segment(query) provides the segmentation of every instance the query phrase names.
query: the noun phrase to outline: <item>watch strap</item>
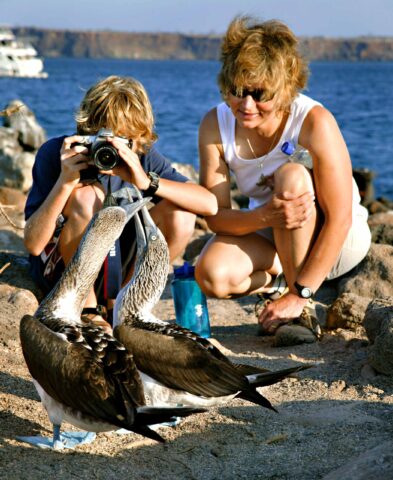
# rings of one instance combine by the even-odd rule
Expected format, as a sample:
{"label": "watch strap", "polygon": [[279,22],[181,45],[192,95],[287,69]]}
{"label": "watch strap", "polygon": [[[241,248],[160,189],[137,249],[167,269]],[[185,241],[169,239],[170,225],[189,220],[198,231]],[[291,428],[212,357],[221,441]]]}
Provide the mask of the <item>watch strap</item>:
{"label": "watch strap", "polygon": [[160,178],[158,174],[154,172],[150,172],[147,174],[150,180],[150,182],[149,186],[145,191],[145,196],[153,196],[156,192],[159,186],[159,182]]}
{"label": "watch strap", "polygon": [[311,289],[311,288],[301,285],[297,282],[295,280],[294,284],[299,296],[302,298],[308,299],[312,297],[314,294],[314,293]]}

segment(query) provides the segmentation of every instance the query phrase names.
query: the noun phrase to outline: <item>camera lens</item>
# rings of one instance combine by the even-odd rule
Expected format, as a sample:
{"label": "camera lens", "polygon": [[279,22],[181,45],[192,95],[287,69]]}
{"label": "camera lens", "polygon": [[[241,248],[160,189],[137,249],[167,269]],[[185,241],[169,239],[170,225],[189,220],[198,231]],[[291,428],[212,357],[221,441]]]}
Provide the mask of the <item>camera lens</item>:
{"label": "camera lens", "polygon": [[115,166],[119,164],[120,158],[117,151],[115,147],[105,142],[105,144],[101,144],[92,152],[93,160],[96,167],[101,170],[112,170]]}

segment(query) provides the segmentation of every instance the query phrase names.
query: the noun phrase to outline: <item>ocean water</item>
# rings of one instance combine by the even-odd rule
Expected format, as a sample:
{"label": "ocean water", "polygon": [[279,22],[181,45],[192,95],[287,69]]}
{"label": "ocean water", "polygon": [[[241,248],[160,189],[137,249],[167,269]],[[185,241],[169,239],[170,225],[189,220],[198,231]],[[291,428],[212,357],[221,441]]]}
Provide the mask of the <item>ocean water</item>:
{"label": "ocean water", "polygon": [[[168,61],[68,59],[45,59],[45,69],[50,76],[46,79],[20,79],[0,78],[0,109],[13,99],[20,99],[32,109],[49,137],[73,133],[75,129],[73,116],[87,88],[100,79],[112,74],[133,76],[143,83],[150,97],[156,117],[156,130],[159,136],[158,147],[165,156],[176,162],[193,164],[198,169],[197,133],[199,124],[205,113],[221,101],[216,82],[219,64],[213,61]],[[371,168],[377,174],[374,182],[377,196],[393,197],[393,62],[381,62],[351,63],[347,62],[315,62],[310,65],[311,74],[307,94],[319,101],[334,114],[349,148],[354,168]]]}

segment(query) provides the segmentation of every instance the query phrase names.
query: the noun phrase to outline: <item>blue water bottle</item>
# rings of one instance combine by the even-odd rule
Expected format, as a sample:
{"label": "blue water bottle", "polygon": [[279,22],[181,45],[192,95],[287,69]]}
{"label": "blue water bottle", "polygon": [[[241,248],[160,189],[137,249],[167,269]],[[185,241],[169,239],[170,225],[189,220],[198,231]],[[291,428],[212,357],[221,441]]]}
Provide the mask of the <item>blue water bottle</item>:
{"label": "blue water bottle", "polygon": [[183,266],[174,269],[174,278],[171,285],[174,302],[176,317],[176,323],[183,327],[191,330],[202,337],[207,338],[211,336],[206,297],[195,280],[194,275],[194,267],[185,262]]}
{"label": "blue water bottle", "polygon": [[292,141],[285,141],[281,147],[281,151],[285,154],[289,156],[288,161],[301,164],[310,170],[313,167],[312,158],[308,150],[298,144],[297,148]]}

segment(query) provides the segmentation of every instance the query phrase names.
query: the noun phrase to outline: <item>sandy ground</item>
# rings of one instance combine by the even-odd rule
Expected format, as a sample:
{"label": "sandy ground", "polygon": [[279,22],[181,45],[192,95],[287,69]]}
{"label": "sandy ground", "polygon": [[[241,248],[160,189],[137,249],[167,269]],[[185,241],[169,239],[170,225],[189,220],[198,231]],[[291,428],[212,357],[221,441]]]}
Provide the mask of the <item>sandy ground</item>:
{"label": "sandy ground", "polygon": [[[312,364],[313,368],[262,391],[278,410],[278,414],[245,401],[237,400],[184,420],[178,427],[159,430],[167,441],[163,446],[135,434],[101,433],[92,444],[60,452],[36,449],[15,439],[19,435],[51,435],[51,426],[40,402],[24,362],[18,338],[19,322],[24,302],[1,302],[0,321],[0,479],[36,479],[57,477],[64,479],[217,479],[320,479],[331,473],[328,479],[393,478],[393,457],[372,454],[381,446],[393,453],[393,381],[387,377],[373,374],[367,367],[367,342],[363,331],[338,330],[327,334],[316,344],[274,349],[271,338],[257,337],[253,311],[255,298],[249,297],[238,300],[208,300],[213,339],[232,360],[261,366],[275,370],[300,364]],[[168,287],[154,312],[164,320],[174,320],[173,304]],[[336,469],[359,465],[359,460],[370,457],[368,465],[372,470],[372,475],[334,473]],[[20,246],[16,235],[11,241],[16,252]],[[321,291],[325,301],[329,300],[330,291]],[[18,286],[32,289],[30,284]]]}
{"label": "sandy ground", "polygon": [[[244,478],[267,479],[318,479],[393,437],[393,383],[385,376],[367,376],[367,342],[361,332],[337,331],[326,335],[320,343],[287,348],[273,348],[270,338],[256,337],[253,310],[254,298],[233,301],[208,301],[213,337],[232,360],[277,369],[305,363],[315,365],[311,369],[264,390],[265,394],[279,411],[277,414],[244,401],[237,400],[184,420],[178,427],[159,430],[168,442],[163,446],[134,434],[120,435],[113,433],[99,434],[95,442],[72,451],[42,451],[16,440],[16,435],[51,434],[51,426],[39,400],[23,360],[19,343],[17,311],[0,313],[0,404],[1,408],[0,439],[0,478],[10,479],[69,478],[104,479],[121,477],[132,479],[231,479]],[[174,319],[173,305],[167,290],[156,311],[164,320]]]}

